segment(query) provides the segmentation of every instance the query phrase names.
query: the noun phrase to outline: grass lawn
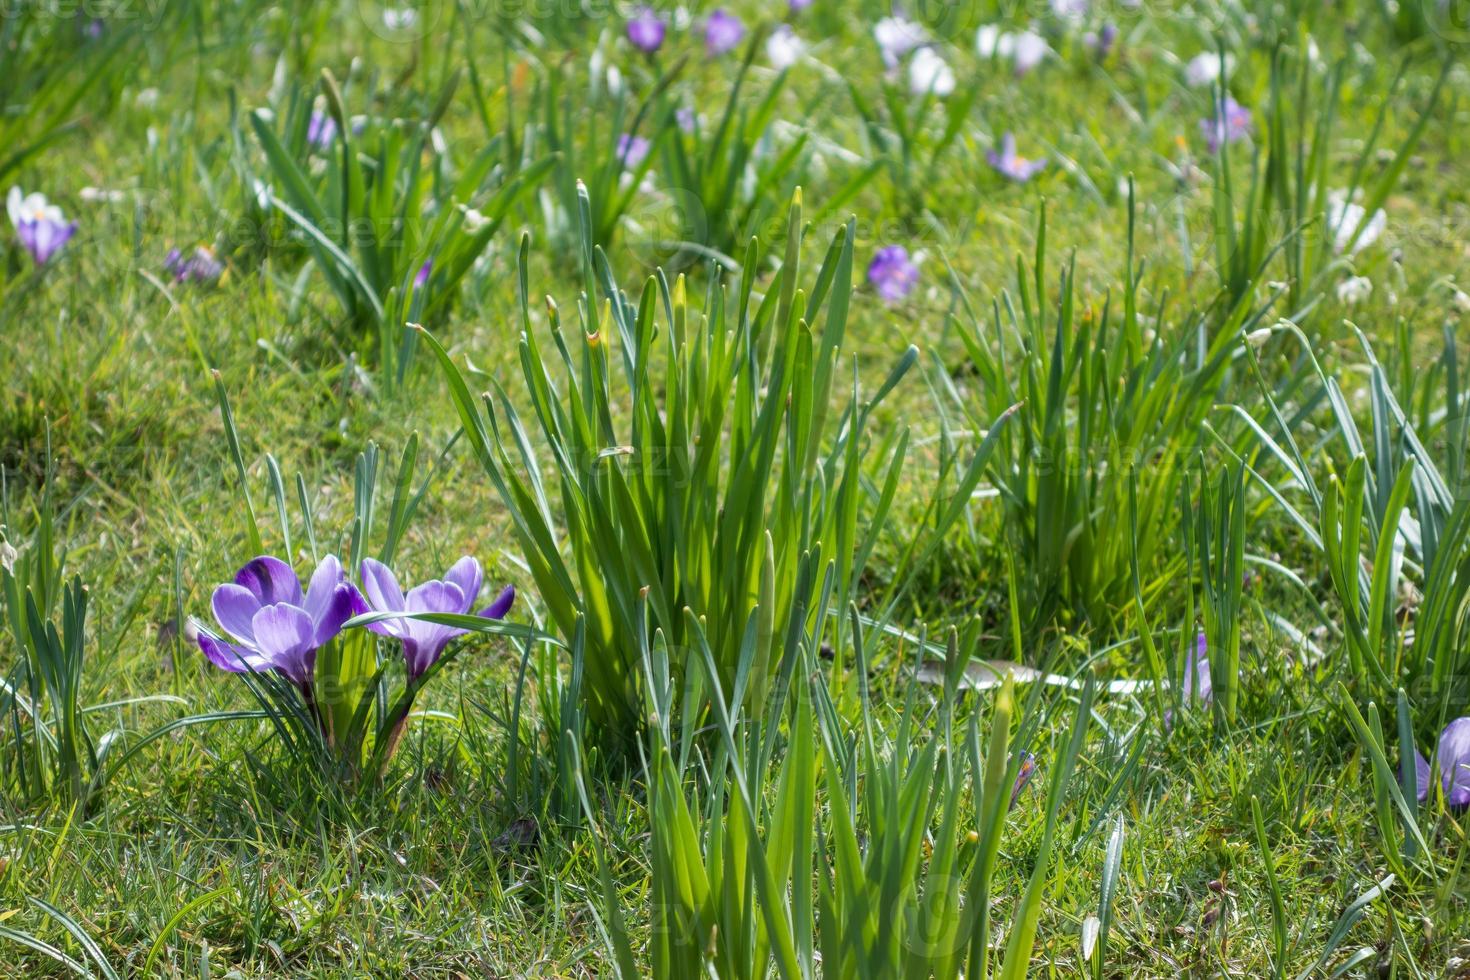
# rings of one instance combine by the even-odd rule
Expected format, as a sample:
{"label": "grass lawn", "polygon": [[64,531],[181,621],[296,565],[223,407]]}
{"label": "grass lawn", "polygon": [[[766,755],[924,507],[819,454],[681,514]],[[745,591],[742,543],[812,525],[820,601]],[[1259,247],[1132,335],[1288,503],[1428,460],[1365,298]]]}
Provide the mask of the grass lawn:
{"label": "grass lawn", "polygon": [[1470,79],[1459,5],[1410,0],[984,4],[798,0],[714,4],[159,3],[12,4],[0,18],[0,425],[0,975],[20,977],[1470,977],[1470,406],[1458,347],[1470,338]]}

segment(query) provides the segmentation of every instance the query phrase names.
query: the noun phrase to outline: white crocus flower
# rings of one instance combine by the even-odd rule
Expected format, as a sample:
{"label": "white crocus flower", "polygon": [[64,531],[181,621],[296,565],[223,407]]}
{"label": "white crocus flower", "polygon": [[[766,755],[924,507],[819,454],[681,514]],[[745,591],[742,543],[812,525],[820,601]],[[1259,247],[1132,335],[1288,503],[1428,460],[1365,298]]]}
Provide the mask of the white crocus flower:
{"label": "white crocus flower", "polygon": [[917,96],[932,93],[937,97],[944,98],[953,93],[956,83],[954,72],[945,60],[931,48],[926,47],[918,50],[914,55],[909,67],[910,92]]}
{"label": "white crocus flower", "polygon": [[787,25],[782,25],[769,36],[766,42],[766,55],[773,68],[779,71],[792,67],[802,58],[806,50],[806,43]]}
{"label": "white crocus flower", "polygon": [[[1334,250],[1339,254],[1355,255],[1375,242],[1386,228],[1386,213],[1381,209],[1377,210],[1364,222],[1366,211],[1362,205],[1348,200],[1342,191],[1334,191],[1329,196],[1326,216],[1329,233],[1333,236]],[[1354,241],[1354,232],[1363,224],[1361,232]]]}
{"label": "white crocus flower", "polygon": [[1186,82],[1192,87],[1198,88],[1213,84],[1224,74],[1228,73],[1233,65],[1233,59],[1227,55],[1223,57],[1217,52],[1204,52],[1189,61],[1185,69]]}
{"label": "white crocus flower", "polygon": [[895,68],[903,58],[927,41],[927,34],[922,26],[899,16],[892,16],[881,19],[874,27],[874,36],[880,48],[885,65],[890,68]]}
{"label": "white crocus flower", "polygon": [[1349,306],[1354,306],[1368,298],[1373,289],[1373,284],[1368,278],[1360,276],[1354,276],[1346,279],[1337,285],[1336,294],[1338,301]]}

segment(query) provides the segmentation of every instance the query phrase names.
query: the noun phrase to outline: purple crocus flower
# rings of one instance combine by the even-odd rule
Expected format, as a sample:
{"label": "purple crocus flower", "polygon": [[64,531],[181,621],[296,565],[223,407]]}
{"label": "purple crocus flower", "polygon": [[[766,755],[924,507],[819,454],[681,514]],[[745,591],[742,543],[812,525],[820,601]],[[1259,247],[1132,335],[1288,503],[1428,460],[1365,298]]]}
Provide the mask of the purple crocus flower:
{"label": "purple crocus flower", "polygon": [[307,141],[314,148],[323,152],[330,149],[337,135],[337,124],[334,118],[327,114],[317,111],[313,111],[308,124],[307,135]]}
{"label": "purple crocus flower", "polygon": [[705,27],[705,41],[707,53],[711,56],[723,55],[738,46],[745,34],[745,28],[740,19],[722,8],[718,8],[709,15]]}
{"label": "purple crocus flower", "polygon": [[1217,112],[1210,117],[1200,120],[1200,126],[1211,153],[1217,153],[1222,146],[1239,141],[1250,135],[1252,124],[1252,116],[1250,110],[1246,108],[1227,95],[1222,108],[1217,106]]}
{"label": "purple crocus flower", "polygon": [[637,169],[647,157],[651,147],[650,141],[644,137],[626,133],[619,136],[617,143],[617,156],[625,169]]}
{"label": "purple crocus flower", "polygon": [[813,0],[789,0],[789,10],[794,13],[798,13],[811,7]]}
{"label": "purple crocus flower", "polygon": [[[427,581],[403,593],[393,572],[385,565],[372,559],[364,559],[360,568],[364,591],[371,609],[378,612],[468,614],[475,602],[483,582],[483,573],[477,560],[467,555],[453,565],[442,580]],[[369,625],[369,629],[401,641],[410,680],[415,680],[439,658],[451,640],[467,632],[463,629],[406,618],[386,620]],[[507,586],[490,605],[475,614],[483,618],[500,620],[508,613],[515,599],[514,586]]]}
{"label": "purple crocus flower", "polygon": [[1207,656],[1208,646],[1204,632],[1198,632],[1196,641],[1195,650],[1187,659],[1182,686],[1182,698],[1186,706],[1195,701],[1208,706],[1213,700],[1213,684],[1210,664]]}
{"label": "purple crocus flower", "polygon": [[368,610],[359,592],[347,580],[338,558],[329,555],[319,563],[304,594],[297,575],[287,563],[269,555],[255,558],[237,572],[233,582],[220,585],[213,593],[212,603],[215,620],[231,639],[217,638],[201,631],[198,636],[199,646],[209,660],[222,669],[236,673],[274,669],[302,688],[312,684],[317,651],[338,635],[348,618]]}
{"label": "purple crocus flower", "polygon": [[178,282],[192,282],[204,285],[212,285],[218,282],[224,271],[222,265],[215,256],[213,250],[205,246],[198,246],[187,257],[178,248],[170,249],[165,259],[164,268]]}
{"label": "purple crocus flower", "polygon": [[[1208,648],[1206,636],[1202,631],[1197,634],[1195,648],[1186,659],[1181,687],[1182,703],[1185,708],[1190,708],[1196,705],[1207,706],[1213,702],[1213,683],[1210,664],[1207,656]],[[1164,717],[1165,729],[1172,728],[1173,718],[1173,710],[1166,710]]]}
{"label": "purple crocus flower", "polygon": [[1119,32],[1117,26],[1111,23],[1106,23],[1096,32],[1087,32],[1083,38],[1084,45],[1092,51],[1099,62],[1106,61],[1115,46]]}
{"label": "purple crocus flower", "polygon": [[879,249],[870,262],[867,273],[869,281],[883,300],[892,303],[902,300],[909,294],[917,283],[919,274],[917,265],[911,261],[909,254],[903,246],[894,245]]}
{"label": "purple crocus flower", "polygon": [[428,283],[432,270],[433,264],[432,260],[426,260],[419,269],[416,274],[413,281],[413,286],[415,290],[421,289]]}
{"label": "purple crocus flower", "polygon": [[1008,132],[1003,136],[1000,151],[993,149],[987,152],[987,161],[1000,174],[1017,183],[1025,183],[1046,167],[1047,159],[1028,160],[1017,153],[1015,139],[1012,133]]}
{"label": "purple crocus flower", "polygon": [[[1454,808],[1470,805],[1470,717],[1461,717],[1449,723],[1443,730],[1439,740],[1436,761],[1447,803]],[[1419,752],[1415,750],[1417,798],[1421,803],[1427,799],[1432,774],[1429,764]]]}
{"label": "purple crocus flower", "polygon": [[1031,781],[1035,773],[1037,766],[1035,757],[1033,753],[1027,751],[1022,753],[1021,764],[1013,786],[1008,807],[1013,809],[1020,795]]}
{"label": "purple crocus flower", "polygon": [[645,6],[639,9],[637,13],[627,24],[627,35],[631,43],[640,50],[648,54],[654,53],[661,47],[665,39],[667,27],[666,22],[650,8]]}
{"label": "purple crocus flower", "polygon": [[78,227],[76,222],[67,222],[59,208],[49,203],[44,195],[37,193],[26,194],[17,186],[13,186],[7,197],[7,212],[21,243],[31,255],[37,265],[44,265],[71,239]]}

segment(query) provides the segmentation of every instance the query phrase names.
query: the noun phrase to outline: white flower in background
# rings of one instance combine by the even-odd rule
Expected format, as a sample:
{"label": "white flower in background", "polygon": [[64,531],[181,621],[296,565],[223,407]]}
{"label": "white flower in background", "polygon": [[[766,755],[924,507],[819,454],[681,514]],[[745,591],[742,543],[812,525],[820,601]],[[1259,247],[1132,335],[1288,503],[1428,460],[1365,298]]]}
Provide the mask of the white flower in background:
{"label": "white flower in background", "polygon": [[1456,288],[1452,300],[1455,307],[1462,312],[1470,312],[1470,294]]}
{"label": "white flower in background", "polygon": [[401,8],[385,8],[382,12],[382,20],[385,27],[390,31],[404,31],[412,28],[417,23],[417,11],[410,7]]}
{"label": "white flower in background", "polygon": [[1203,87],[1214,83],[1224,74],[1229,72],[1233,66],[1233,58],[1227,55],[1223,57],[1215,52],[1206,52],[1198,55],[1187,63],[1185,70],[1186,82],[1192,87]]}
{"label": "white flower in background", "polygon": [[954,72],[943,58],[931,48],[925,47],[918,50],[910,63],[909,70],[910,89],[912,94],[918,96],[931,93],[940,98],[946,97],[953,93],[956,83]]}
{"label": "white flower in background", "polygon": [[922,26],[899,16],[889,16],[878,21],[873,30],[874,36],[880,48],[885,65],[890,69],[895,67],[904,57],[927,41],[927,34]]}
{"label": "white flower in background", "polygon": [[980,27],[977,33],[977,53],[983,58],[1010,57],[1014,49],[1014,39],[1012,35],[1002,31],[998,25],[988,24]]}
{"label": "white flower in background", "polygon": [[1016,74],[1024,75],[1042,62],[1051,51],[1044,38],[1032,31],[1013,33],[1002,31],[998,25],[983,25],[977,32],[976,48],[980,57],[988,59],[994,58],[1011,60]]}
{"label": "white flower in background", "polygon": [[78,195],[83,202],[90,203],[120,203],[126,199],[126,192],[120,190],[99,188],[92,186],[85,186],[79,190]]}
{"label": "white flower in background", "polygon": [[1368,278],[1361,276],[1353,276],[1342,281],[1336,287],[1336,295],[1339,302],[1345,305],[1352,306],[1356,305],[1368,298],[1373,289],[1372,283]]}
{"label": "white flower in background", "polygon": [[769,36],[766,42],[766,56],[774,69],[784,70],[793,66],[802,58],[806,50],[806,44],[789,25],[782,25]]}
{"label": "white flower in background", "polygon": [[1034,32],[1026,31],[1015,35],[1014,42],[1013,61],[1016,74],[1023,75],[1039,65],[1047,56],[1050,50],[1044,39]]}
{"label": "white flower in background", "polygon": [[1058,17],[1069,20],[1079,21],[1085,18],[1089,10],[1089,0],[1050,0],[1050,6],[1053,13]]}
{"label": "white flower in background", "polygon": [[[1364,222],[1366,211],[1361,205],[1348,200],[1342,191],[1333,191],[1329,196],[1326,215],[1328,232],[1333,236],[1334,250],[1339,254],[1355,255],[1375,242],[1386,228],[1386,213],[1381,209],[1377,210]],[[1363,228],[1354,241],[1354,233],[1362,223]]]}
{"label": "white flower in background", "polygon": [[475,208],[463,207],[462,213],[464,230],[469,234],[473,235],[483,228],[487,222],[485,216]]}
{"label": "white flower in background", "polygon": [[151,87],[140,90],[136,95],[134,100],[136,108],[145,109],[151,109],[157,106],[160,94],[159,88]]}

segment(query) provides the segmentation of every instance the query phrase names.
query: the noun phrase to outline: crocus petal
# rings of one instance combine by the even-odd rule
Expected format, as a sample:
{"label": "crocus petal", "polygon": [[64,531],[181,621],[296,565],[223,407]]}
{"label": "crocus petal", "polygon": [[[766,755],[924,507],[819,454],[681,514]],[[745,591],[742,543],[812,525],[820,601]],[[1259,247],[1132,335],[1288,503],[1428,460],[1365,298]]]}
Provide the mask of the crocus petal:
{"label": "crocus petal", "polygon": [[261,556],[254,559],[241,568],[235,577],[236,584],[244,587],[257,596],[262,606],[283,603],[300,606],[303,600],[299,579],[289,565],[274,556]]}
{"label": "crocus petal", "polygon": [[1437,759],[1447,800],[1450,805],[1458,807],[1470,805],[1470,717],[1463,717],[1453,721],[1444,729],[1439,742]]}
{"label": "crocus petal", "polygon": [[329,604],[334,600],[337,589],[345,581],[345,575],[340,562],[334,555],[328,555],[320,561],[309,582],[304,601],[304,607],[315,623],[320,621]]}
{"label": "crocus petal", "polygon": [[467,606],[463,591],[453,582],[430,580],[411,589],[406,598],[405,609],[410,612],[463,613]]}
{"label": "crocus petal", "polygon": [[364,558],[360,566],[360,574],[366,599],[372,608],[379,611],[402,611],[405,607],[405,600],[395,575],[387,566],[371,558]]}
{"label": "crocus petal", "polygon": [[465,556],[456,562],[445,574],[444,581],[451,583],[458,587],[463,597],[463,604],[459,611],[467,612],[477,597],[483,583],[483,573],[479,562],[473,556]]}
{"label": "crocus petal", "polygon": [[216,588],[212,597],[212,605],[216,620],[225,631],[238,640],[254,644],[253,618],[262,606],[260,599],[247,588],[228,582]]}
{"label": "crocus petal", "polygon": [[22,205],[24,197],[24,193],[19,186],[12,186],[7,195],[6,205],[9,218],[13,226],[19,228],[22,218]]}
{"label": "crocus petal", "polygon": [[262,670],[270,669],[271,664],[257,653],[244,647],[232,644],[200,631],[197,638],[198,645],[208,660],[216,666],[229,672],[242,673],[249,669]]}
{"label": "crocus petal", "polygon": [[263,607],[252,620],[258,648],[277,670],[299,683],[310,680],[316,652],[315,628],[310,616],[300,607],[283,603]]}
{"label": "crocus petal", "polygon": [[1428,762],[1416,747],[1414,754],[1416,789],[1417,800],[1422,803],[1427,799],[1431,777],[1430,767]]}
{"label": "crocus petal", "polygon": [[320,647],[329,642],[340,633],[345,622],[355,616],[369,611],[366,603],[356,588],[349,583],[343,582],[338,585],[325,605],[319,616],[313,615],[316,647]]}
{"label": "crocus petal", "polygon": [[512,607],[516,596],[516,591],[513,585],[507,585],[490,605],[479,611],[478,616],[482,618],[500,620],[506,616]]}
{"label": "crocus petal", "polygon": [[[404,610],[405,601],[395,576],[387,566],[368,557],[360,563],[360,574],[367,607],[374,611],[385,612],[400,612]],[[387,620],[370,624],[367,628],[382,635],[401,639],[407,635],[408,625],[404,620]]]}

